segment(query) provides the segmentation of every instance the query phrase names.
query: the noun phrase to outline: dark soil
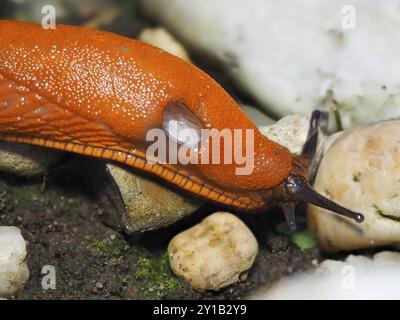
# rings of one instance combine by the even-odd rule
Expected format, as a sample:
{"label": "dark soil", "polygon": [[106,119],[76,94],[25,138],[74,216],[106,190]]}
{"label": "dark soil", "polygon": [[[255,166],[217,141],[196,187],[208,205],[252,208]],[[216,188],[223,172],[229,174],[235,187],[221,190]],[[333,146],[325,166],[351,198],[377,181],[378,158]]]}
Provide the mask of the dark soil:
{"label": "dark soil", "polygon": [[[28,243],[28,263],[31,275],[25,287],[16,292],[15,299],[240,299],[261,286],[272,282],[287,274],[311,268],[313,259],[321,260],[321,256],[317,248],[302,251],[291,242],[288,236],[276,231],[276,225],[283,219],[277,211],[255,216],[239,215],[257,236],[260,248],[256,261],[245,281],[231,286],[217,293],[196,293],[174,275],[170,269],[166,252],[168,241],[176,234],[201,220],[206,215],[219,209],[209,205],[190,217],[167,228],[134,236],[123,235],[108,227],[102,222],[107,215],[96,203],[91,192],[81,179],[82,173],[75,169],[68,169],[54,176],[50,174],[47,180],[45,191],[41,193],[42,179],[29,180],[7,176],[0,176],[0,225],[13,225],[19,227]],[[54,266],[56,271],[56,289],[42,290],[42,279],[47,274],[40,274],[44,265]]]}

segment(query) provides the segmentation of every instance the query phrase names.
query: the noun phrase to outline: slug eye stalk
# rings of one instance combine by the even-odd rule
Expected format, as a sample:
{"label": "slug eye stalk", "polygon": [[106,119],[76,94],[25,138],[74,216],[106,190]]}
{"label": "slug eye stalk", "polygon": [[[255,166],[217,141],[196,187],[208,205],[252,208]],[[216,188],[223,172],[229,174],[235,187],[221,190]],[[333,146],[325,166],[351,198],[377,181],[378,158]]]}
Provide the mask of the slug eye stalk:
{"label": "slug eye stalk", "polygon": [[294,174],[293,174],[288,177],[285,183],[285,187],[288,193],[296,200],[304,201],[315,205],[322,208],[329,210],[339,215],[352,219],[357,222],[360,223],[364,221],[364,216],[360,213],[355,212],[345,208],[327,198],[313,190],[311,186],[305,178]]}
{"label": "slug eye stalk", "polygon": [[317,206],[331,211],[337,214],[353,220],[359,223],[364,222],[364,216],[360,213],[355,212],[343,207],[315,191],[310,184],[308,179],[313,179],[313,173],[309,172],[312,161],[316,153],[319,129],[326,130],[328,123],[328,113],[316,110],[312,115],[307,139],[303,147],[300,157],[297,157],[294,163],[294,170],[285,180],[282,186],[289,201],[282,203],[281,207],[291,231],[295,231],[296,227],[294,211],[296,202],[301,201],[307,202]]}

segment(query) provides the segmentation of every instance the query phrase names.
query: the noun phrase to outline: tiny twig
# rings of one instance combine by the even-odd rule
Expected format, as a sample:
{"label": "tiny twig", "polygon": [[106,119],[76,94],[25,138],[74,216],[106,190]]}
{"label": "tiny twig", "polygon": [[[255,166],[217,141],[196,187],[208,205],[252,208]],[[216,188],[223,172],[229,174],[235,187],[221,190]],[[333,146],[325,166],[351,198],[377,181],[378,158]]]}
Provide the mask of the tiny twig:
{"label": "tiny twig", "polygon": [[333,105],[330,110],[333,112],[335,119],[337,130],[338,131],[342,131],[344,130],[340,113],[339,109],[339,105],[337,101],[335,100],[332,101]]}
{"label": "tiny twig", "polygon": [[43,193],[45,192],[46,188],[47,180],[48,172],[45,172],[43,176],[43,178],[40,188],[40,192]]}

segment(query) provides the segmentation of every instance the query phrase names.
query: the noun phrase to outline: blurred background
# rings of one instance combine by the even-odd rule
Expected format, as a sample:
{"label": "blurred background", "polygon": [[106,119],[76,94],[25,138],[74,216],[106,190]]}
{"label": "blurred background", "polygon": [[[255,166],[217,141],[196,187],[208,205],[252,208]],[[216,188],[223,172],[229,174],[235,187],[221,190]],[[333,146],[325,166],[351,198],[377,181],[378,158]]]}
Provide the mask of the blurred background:
{"label": "blurred background", "polygon": [[3,0],[0,5],[0,13],[2,19],[14,19],[28,22],[41,23],[43,17],[42,8],[46,5],[51,5],[55,7],[57,16],[57,23],[69,24],[87,26],[105,29],[127,36],[136,37],[141,27],[138,10],[138,1],[134,0],[85,0],[81,1],[77,0],[39,0],[35,1],[27,0]]}

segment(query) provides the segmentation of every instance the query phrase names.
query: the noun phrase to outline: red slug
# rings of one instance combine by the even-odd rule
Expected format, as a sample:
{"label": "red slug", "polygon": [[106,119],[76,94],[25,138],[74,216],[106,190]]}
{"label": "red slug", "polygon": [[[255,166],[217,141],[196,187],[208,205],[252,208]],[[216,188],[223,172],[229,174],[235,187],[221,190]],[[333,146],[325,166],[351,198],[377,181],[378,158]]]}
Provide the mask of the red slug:
{"label": "red slug", "polygon": [[[41,26],[12,21],[0,21],[0,139],[58,149],[83,155],[115,161],[155,175],[178,187],[218,203],[245,211],[261,211],[268,207],[278,205],[282,207],[290,226],[294,226],[294,204],[301,200],[309,202],[361,222],[364,216],[342,207],[312,190],[307,179],[307,168],[314,154],[320,113],[314,113],[309,135],[301,156],[294,156],[284,147],[264,137],[231,97],[213,79],[196,67],[159,49],[138,41],[106,32],[71,26],[59,25],[53,30],[45,30]],[[253,157],[254,169],[250,174],[236,175],[237,164],[221,163],[201,164],[159,163],[146,160],[146,149],[150,146],[145,136],[151,128],[165,129],[166,118],[170,119],[174,117],[192,122],[204,129],[254,129],[254,150]],[[224,151],[221,144],[220,149],[222,158]]]}

